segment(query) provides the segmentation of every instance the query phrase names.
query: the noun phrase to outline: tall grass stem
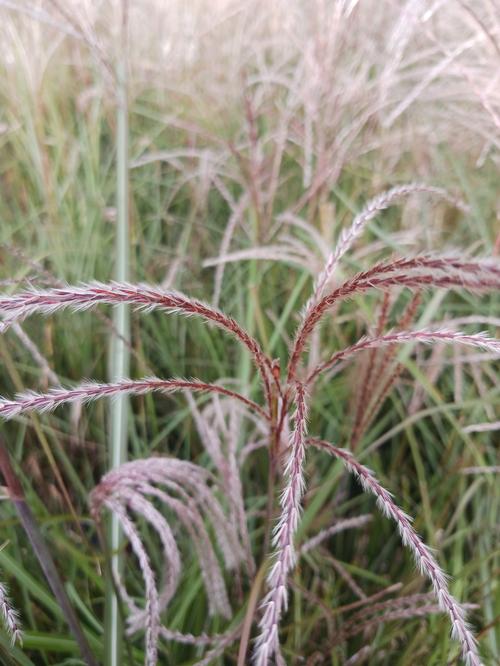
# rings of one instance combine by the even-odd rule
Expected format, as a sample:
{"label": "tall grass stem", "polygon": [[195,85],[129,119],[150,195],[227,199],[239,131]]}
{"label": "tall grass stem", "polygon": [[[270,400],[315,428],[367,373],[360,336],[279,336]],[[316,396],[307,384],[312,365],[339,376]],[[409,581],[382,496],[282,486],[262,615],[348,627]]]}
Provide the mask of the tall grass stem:
{"label": "tall grass stem", "polygon": [[[117,195],[116,199],[117,217],[115,255],[115,279],[128,281],[129,274],[129,155],[127,44],[127,0],[123,0],[121,34],[116,70],[116,173]],[[119,606],[112,577],[121,573],[123,569],[123,559],[121,553],[122,533],[118,517],[111,513],[109,524],[109,543],[111,554],[111,564],[106,587],[105,640],[105,666],[120,666],[122,659],[122,625]],[[115,381],[129,375],[129,353],[130,327],[128,306],[122,303],[114,310],[114,325],[116,333],[111,337],[111,380]],[[123,393],[112,403],[110,417],[110,440],[109,462],[112,469],[118,467],[127,460],[127,425],[128,397]]]}

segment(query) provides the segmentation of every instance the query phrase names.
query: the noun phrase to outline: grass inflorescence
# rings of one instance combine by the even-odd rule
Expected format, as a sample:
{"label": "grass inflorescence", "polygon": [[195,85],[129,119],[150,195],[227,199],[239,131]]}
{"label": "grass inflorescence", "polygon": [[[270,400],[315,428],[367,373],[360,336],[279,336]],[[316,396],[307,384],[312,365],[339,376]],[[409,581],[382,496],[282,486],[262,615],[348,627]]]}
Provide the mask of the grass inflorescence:
{"label": "grass inflorescence", "polygon": [[[497,466],[500,252],[495,201],[500,108],[496,80],[500,24],[490,3],[391,3],[314,1],[314,12],[300,0],[266,3],[215,2],[208,13],[202,3],[141,3],[45,3],[0,2],[3,41],[0,130],[2,150],[0,343],[3,434],[1,453],[5,500],[0,518],[6,542],[0,553],[1,601],[0,659],[10,664],[60,663],[81,653],[86,663],[174,664],[427,663],[493,664],[499,655],[496,534],[498,518]],[[117,415],[127,395],[131,407],[120,434],[108,438],[108,396]],[[110,337],[131,361],[116,374],[107,364]],[[125,441],[129,461],[110,470],[110,455]],[[109,515],[126,543],[110,542],[106,527]],[[112,561],[119,562],[111,587],[103,582]],[[130,329],[110,313],[131,311]],[[105,611],[113,603],[113,636]]]}

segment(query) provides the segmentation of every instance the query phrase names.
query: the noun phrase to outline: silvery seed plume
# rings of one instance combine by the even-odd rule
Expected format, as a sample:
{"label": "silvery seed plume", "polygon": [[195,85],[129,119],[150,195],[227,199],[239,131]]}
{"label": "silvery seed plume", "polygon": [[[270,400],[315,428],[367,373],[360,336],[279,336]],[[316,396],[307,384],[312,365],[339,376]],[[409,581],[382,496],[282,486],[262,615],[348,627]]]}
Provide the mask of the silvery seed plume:
{"label": "silvery seed plume", "polygon": [[[140,564],[146,588],[146,605],[142,610],[128,593],[123,580],[116,581],[130,612],[128,623],[130,632],[146,629],[146,661],[147,665],[156,663],[157,648],[159,637],[169,635],[167,629],[162,633],[160,615],[168,606],[180,582],[182,563],[178,542],[179,534],[178,526],[183,525],[193,541],[197,552],[211,612],[228,617],[232,614],[218,556],[205,526],[207,520],[212,523],[217,544],[228,568],[237,567],[245,556],[234,526],[228,525],[227,515],[215,495],[216,480],[210,472],[190,462],[166,458],[148,458],[127,463],[105,475],[90,495],[91,511],[98,521],[104,507],[116,514]],[[164,562],[164,580],[158,585],[136,522],[138,516],[143,517],[151,528],[158,534],[162,546]],[[161,512],[153,505],[153,500],[159,501],[178,522],[177,530],[173,531],[165,512]],[[170,640],[175,639],[175,634],[170,634]]]}
{"label": "silvery seed plume", "polygon": [[10,638],[12,645],[22,641],[22,634],[18,611],[12,606],[5,584],[0,583],[0,613],[5,631]]}

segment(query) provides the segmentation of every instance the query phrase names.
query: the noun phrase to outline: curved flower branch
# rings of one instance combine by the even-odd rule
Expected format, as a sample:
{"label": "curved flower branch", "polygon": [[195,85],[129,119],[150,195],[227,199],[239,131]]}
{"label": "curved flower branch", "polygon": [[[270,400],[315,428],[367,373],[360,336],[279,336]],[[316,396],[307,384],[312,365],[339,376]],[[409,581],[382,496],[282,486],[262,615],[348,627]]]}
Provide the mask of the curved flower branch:
{"label": "curved flower branch", "polygon": [[500,340],[489,337],[486,333],[468,334],[458,331],[443,329],[434,330],[426,329],[411,331],[401,331],[389,333],[372,338],[366,337],[362,338],[356,343],[334,354],[326,361],[316,367],[306,380],[306,384],[310,385],[316,380],[319,374],[333,367],[338,363],[351,358],[361,351],[410,342],[416,342],[430,344],[441,342],[470,346],[493,352],[500,352]]}
{"label": "curved flower branch", "polygon": [[0,297],[0,311],[5,317],[0,324],[0,334],[16,321],[22,320],[35,313],[51,314],[66,307],[76,311],[89,309],[99,304],[115,305],[125,303],[133,305],[139,310],[150,311],[154,309],[160,309],[167,312],[199,317],[220,327],[241,342],[250,352],[261,375],[268,404],[270,404],[270,383],[272,379],[271,362],[261,349],[259,343],[231,317],[207,304],[178,292],[164,290],[150,285],[113,282],[108,284],[97,282],[87,284],[42,290],[30,290],[11,296]]}
{"label": "curved flower branch", "polygon": [[307,443],[323,450],[342,461],[346,467],[358,480],[365,491],[375,496],[379,507],[385,515],[393,520],[396,524],[404,545],[410,549],[421,573],[428,577],[432,584],[439,604],[442,610],[449,615],[452,625],[452,634],[460,643],[465,662],[470,666],[481,666],[476,640],[469,625],[466,620],[465,612],[463,608],[450,593],[446,576],[439,566],[430,549],[423,542],[412,526],[410,517],[398,507],[391,495],[378,481],[372,471],[357,461],[350,452],[335,446],[328,442],[314,438],[309,438]]}
{"label": "curved flower branch", "polygon": [[113,383],[85,382],[68,389],[60,387],[54,388],[45,393],[39,393],[31,391],[19,394],[12,400],[0,398],[0,416],[9,419],[23,413],[32,411],[41,412],[51,411],[61,405],[77,401],[89,402],[104,397],[113,397],[120,394],[141,395],[155,391],[167,394],[179,391],[209,392],[221,394],[238,400],[267,420],[268,416],[261,407],[241,394],[225,388],[216,384],[205,383],[198,380],[176,379],[165,380],[154,377],[148,377],[138,380],[123,379]]}
{"label": "curved flower branch", "polygon": [[[500,288],[500,264],[488,260],[464,261],[456,258],[422,256],[413,258],[396,260],[379,264],[366,271],[360,273],[345,282],[320,300],[303,319],[296,332],[290,355],[288,366],[288,380],[291,381],[295,376],[300,358],[311,334],[326,312],[338,302],[347,298],[376,288],[385,290],[400,286],[410,288],[434,287],[467,289],[473,291],[491,291]],[[422,272],[424,269],[432,272]],[[437,271],[443,271],[442,275]]]}

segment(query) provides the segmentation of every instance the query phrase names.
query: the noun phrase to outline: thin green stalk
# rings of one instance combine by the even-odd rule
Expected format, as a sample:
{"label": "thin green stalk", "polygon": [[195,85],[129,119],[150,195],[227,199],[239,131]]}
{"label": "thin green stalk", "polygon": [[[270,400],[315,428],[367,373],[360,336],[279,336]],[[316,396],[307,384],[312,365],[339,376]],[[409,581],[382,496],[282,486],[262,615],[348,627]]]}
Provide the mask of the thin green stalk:
{"label": "thin green stalk", "polygon": [[[117,217],[115,256],[115,278],[119,281],[127,281],[129,277],[129,171],[127,69],[127,2],[124,0],[122,7],[122,36],[116,70],[116,94],[117,106],[116,110],[117,130],[116,135],[117,157],[116,167],[117,177],[117,197],[116,201]],[[122,625],[118,600],[115,591],[113,576],[120,575],[123,569],[123,560],[121,544],[122,536],[119,523],[115,515],[111,515],[109,522],[109,546],[111,554],[110,573],[107,578],[105,624],[105,666],[121,666],[123,653]],[[128,307],[121,305],[114,310],[114,326],[117,333],[112,336],[111,357],[111,380],[115,381],[129,374],[129,354],[130,324]],[[112,403],[110,419],[110,468],[116,468],[127,460],[127,426],[128,404],[126,396],[121,395]]]}

